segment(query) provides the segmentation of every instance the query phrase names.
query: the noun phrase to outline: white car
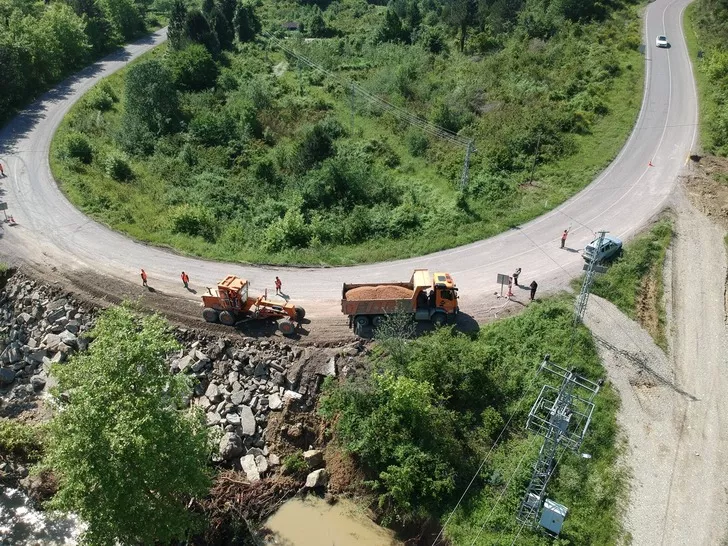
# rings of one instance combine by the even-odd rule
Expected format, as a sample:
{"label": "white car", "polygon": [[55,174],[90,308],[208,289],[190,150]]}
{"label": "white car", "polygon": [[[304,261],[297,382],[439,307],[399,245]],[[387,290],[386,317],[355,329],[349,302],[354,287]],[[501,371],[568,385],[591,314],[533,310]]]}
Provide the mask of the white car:
{"label": "white car", "polygon": [[656,47],[660,48],[663,47],[669,47],[669,44],[666,36],[662,35],[658,35],[656,39]]}

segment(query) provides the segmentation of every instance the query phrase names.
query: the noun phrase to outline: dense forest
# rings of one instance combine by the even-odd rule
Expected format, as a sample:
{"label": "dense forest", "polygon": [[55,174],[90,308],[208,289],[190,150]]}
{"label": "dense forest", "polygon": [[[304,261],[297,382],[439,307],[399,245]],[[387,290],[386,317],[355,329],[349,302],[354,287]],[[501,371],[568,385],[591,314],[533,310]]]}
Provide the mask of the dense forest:
{"label": "dense forest", "polygon": [[515,0],[481,1],[394,0],[385,6],[358,0],[245,4],[234,0],[205,0],[199,8],[178,0],[171,6],[169,44],[97,87],[69,115],[54,143],[53,169],[65,192],[84,212],[134,237],[210,258],[276,263],[351,263],[417,255],[486,237],[551,209],[586,184],[616,154],[630,130],[639,107],[642,72],[638,10],[630,1]]}
{"label": "dense forest", "polygon": [[728,0],[699,0],[689,8],[689,16],[698,39],[701,55],[697,60],[701,116],[701,137],[702,143],[707,152],[728,156],[728,45]]}
{"label": "dense forest", "polygon": [[63,0],[48,2],[25,0],[0,0],[0,72],[2,79],[0,90],[0,125],[8,120],[14,110],[67,75],[84,66],[123,43],[141,35],[157,23],[151,11],[169,9],[163,2],[148,0]]}

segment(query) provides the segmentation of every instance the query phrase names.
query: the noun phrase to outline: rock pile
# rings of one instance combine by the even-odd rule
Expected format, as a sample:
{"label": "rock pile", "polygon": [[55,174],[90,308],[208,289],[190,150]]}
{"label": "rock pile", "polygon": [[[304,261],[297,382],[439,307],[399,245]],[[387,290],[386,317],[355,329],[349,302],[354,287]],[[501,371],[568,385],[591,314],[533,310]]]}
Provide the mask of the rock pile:
{"label": "rock pile", "polygon": [[[182,373],[193,377],[194,390],[190,395],[190,403],[199,406],[205,412],[207,425],[214,429],[219,441],[215,462],[243,470],[252,483],[282,463],[268,440],[267,427],[270,415],[291,403],[304,410],[312,409],[324,378],[342,373],[347,377],[359,363],[362,346],[356,343],[334,348],[302,347],[285,341],[236,337],[234,341],[180,328],[174,333],[184,348],[168,358],[172,373]],[[65,361],[73,352],[85,350],[90,345],[85,333],[92,328],[98,311],[56,290],[16,273],[0,293],[0,406],[5,416],[13,416],[8,410],[14,403],[21,411],[29,406],[26,402],[41,395],[53,381],[49,374],[51,364]],[[326,474],[318,471],[323,463],[316,458],[310,469],[318,472],[315,482],[318,486],[326,482]]]}
{"label": "rock pile", "polygon": [[3,397],[5,402],[16,402],[41,391],[46,387],[51,364],[64,361],[73,352],[87,349],[88,341],[84,334],[93,324],[95,312],[72,298],[62,296],[50,288],[16,274],[0,294],[0,389],[10,389]]}

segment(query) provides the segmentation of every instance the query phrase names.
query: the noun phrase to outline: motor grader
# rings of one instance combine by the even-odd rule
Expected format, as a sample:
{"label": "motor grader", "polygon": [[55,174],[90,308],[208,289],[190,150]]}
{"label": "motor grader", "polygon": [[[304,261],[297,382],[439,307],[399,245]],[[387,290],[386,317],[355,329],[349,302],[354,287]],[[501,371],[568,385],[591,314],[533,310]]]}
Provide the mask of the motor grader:
{"label": "motor grader", "polygon": [[208,288],[209,294],[202,295],[203,317],[207,322],[214,323],[219,322],[228,326],[233,326],[241,322],[252,320],[274,320],[283,319],[278,322],[278,328],[283,335],[289,336],[294,334],[296,329],[296,323],[300,323],[305,315],[305,310],[301,307],[295,306],[287,302],[283,304],[266,300],[267,294],[257,297],[248,295],[249,281],[230,274],[225,279],[219,282],[215,294]]}

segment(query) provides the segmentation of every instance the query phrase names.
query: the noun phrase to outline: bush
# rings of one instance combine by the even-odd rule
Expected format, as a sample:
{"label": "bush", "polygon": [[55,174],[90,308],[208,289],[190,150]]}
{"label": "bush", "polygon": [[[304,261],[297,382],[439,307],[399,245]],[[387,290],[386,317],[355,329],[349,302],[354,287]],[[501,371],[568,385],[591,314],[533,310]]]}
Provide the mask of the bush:
{"label": "bush", "polygon": [[64,159],[74,159],[86,164],[90,164],[93,158],[93,151],[90,143],[84,135],[76,132],[73,132],[68,134],[64,142],[61,154]]}
{"label": "bush", "polygon": [[215,85],[218,74],[218,67],[209,51],[203,46],[199,44],[192,44],[179,51],[171,51],[168,56],[167,63],[170,68],[173,80],[177,88],[184,91],[200,91]]}
{"label": "bush", "polygon": [[424,156],[429,146],[429,139],[421,131],[412,129],[408,132],[405,138],[406,145],[409,152],[413,157],[420,157]]}
{"label": "bush", "polygon": [[94,110],[105,111],[110,110],[113,106],[115,99],[110,93],[103,89],[96,87],[85,97],[85,104],[90,108]]}
{"label": "bush", "polygon": [[201,237],[210,242],[215,242],[217,235],[217,223],[211,211],[205,207],[199,206],[195,207],[184,205],[176,210],[172,216],[172,229],[174,233],[184,234],[195,237]]}
{"label": "bush", "polygon": [[107,156],[105,163],[105,171],[108,176],[117,181],[124,182],[130,180],[133,176],[133,172],[126,157],[116,153],[112,153]]}
{"label": "bush", "polygon": [[308,466],[301,451],[297,451],[297,452],[284,458],[283,461],[283,468],[285,473],[291,475],[302,475],[306,473],[308,469]]}
{"label": "bush", "polygon": [[45,434],[43,429],[38,426],[29,425],[18,421],[5,418],[0,418],[0,460],[9,457],[16,457],[23,461],[34,462],[42,455]]}

